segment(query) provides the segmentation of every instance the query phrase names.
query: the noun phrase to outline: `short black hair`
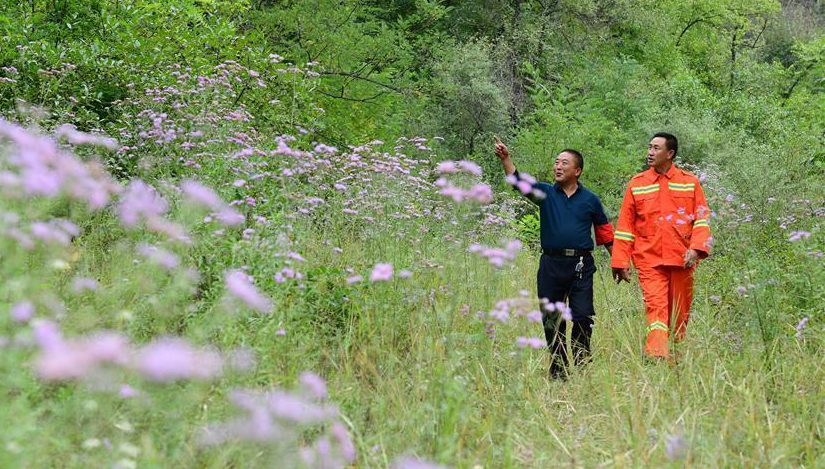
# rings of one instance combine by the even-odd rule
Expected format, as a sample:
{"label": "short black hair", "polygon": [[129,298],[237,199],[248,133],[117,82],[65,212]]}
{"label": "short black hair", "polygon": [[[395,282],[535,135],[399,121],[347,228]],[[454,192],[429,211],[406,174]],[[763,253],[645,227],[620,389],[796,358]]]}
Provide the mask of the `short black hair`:
{"label": "short black hair", "polygon": [[678,139],[672,134],[665,132],[659,132],[654,134],[651,140],[654,138],[660,137],[665,139],[665,144],[668,150],[673,150],[674,153],[673,158],[675,159],[678,153]]}
{"label": "short black hair", "polygon": [[573,155],[576,161],[578,168],[582,170],[583,172],[584,163],[584,159],[582,155],[579,151],[572,149],[568,149],[561,150],[561,153],[569,153]]}

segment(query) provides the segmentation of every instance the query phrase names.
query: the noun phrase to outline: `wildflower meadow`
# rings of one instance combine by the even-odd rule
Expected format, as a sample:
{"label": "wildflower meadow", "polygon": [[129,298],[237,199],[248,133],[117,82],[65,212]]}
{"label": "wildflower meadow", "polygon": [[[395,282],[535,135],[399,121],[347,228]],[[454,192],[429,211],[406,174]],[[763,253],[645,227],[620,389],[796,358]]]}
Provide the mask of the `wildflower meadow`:
{"label": "wildflower meadow", "polygon": [[[809,1],[599,1],[382,2],[306,0],[279,2],[237,0],[0,2],[0,380],[0,468],[386,468],[390,469],[631,468],[824,468],[823,251],[823,6]],[[580,148],[586,159],[581,182],[598,194],[614,223],[628,179],[642,169],[646,139],[657,130],[672,130],[681,140],[678,165],[698,175],[711,208],[712,254],[698,266],[688,334],[671,361],[646,360],[644,307],[638,280],[618,285],[611,278],[609,253],[596,249],[594,356],[562,380],[549,377],[541,307],[572,321],[569,305],[537,299],[538,213],[527,197],[545,197],[530,181],[551,179],[552,160],[563,147]],[[493,150],[494,135],[509,142],[521,177],[507,179]]]}

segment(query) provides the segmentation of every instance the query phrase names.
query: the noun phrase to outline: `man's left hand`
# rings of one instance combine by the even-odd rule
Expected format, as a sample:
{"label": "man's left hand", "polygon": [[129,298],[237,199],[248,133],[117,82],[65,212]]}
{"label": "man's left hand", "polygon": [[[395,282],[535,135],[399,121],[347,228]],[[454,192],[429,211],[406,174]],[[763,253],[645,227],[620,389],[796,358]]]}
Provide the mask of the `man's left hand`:
{"label": "man's left hand", "polygon": [[699,256],[697,251],[693,249],[688,249],[684,256],[684,268],[691,268],[695,266],[699,260]]}

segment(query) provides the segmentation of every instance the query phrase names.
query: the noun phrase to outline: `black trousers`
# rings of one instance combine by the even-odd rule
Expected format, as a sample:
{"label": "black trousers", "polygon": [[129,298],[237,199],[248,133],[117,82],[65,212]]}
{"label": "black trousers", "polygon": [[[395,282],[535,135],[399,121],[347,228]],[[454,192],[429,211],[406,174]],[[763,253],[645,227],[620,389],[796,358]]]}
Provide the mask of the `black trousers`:
{"label": "black trousers", "polygon": [[[550,256],[542,254],[537,277],[537,290],[539,298],[546,298],[550,303],[565,302],[569,305],[573,319],[572,323],[571,340],[573,359],[578,366],[590,358],[590,341],[595,311],[593,305],[593,276],[596,271],[593,256],[586,256],[582,259],[584,264],[580,279],[574,268],[580,257]],[[542,320],[546,339],[551,356],[551,373],[558,374],[564,371],[570,361],[565,343],[567,321],[562,320],[560,311],[550,311],[542,305]]]}

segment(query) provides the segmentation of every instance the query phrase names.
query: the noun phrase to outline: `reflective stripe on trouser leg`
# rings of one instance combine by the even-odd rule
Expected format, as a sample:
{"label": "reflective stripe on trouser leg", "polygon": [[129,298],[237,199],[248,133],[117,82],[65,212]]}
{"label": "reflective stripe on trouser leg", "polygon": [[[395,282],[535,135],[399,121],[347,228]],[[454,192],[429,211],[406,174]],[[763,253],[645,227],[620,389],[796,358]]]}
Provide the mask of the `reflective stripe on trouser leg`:
{"label": "reflective stripe on trouser leg", "polygon": [[667,268],[647,267],[638,267],[639,280],[642,288],[646,310],[647,326],[647,338],[645,350],[647,355],[656,356],[668,356],[669,306],[669,273]]}
{"label": "reflective stripe on trouser leg", "polygon": [[685,339],[686,327],[688,322],[693,293],[693,274],[696,267],[687,269],[676,267],[671,267],[669,284],[668,297],[669,309],[671,312],[674,323],[674,333],[676,342]]}

